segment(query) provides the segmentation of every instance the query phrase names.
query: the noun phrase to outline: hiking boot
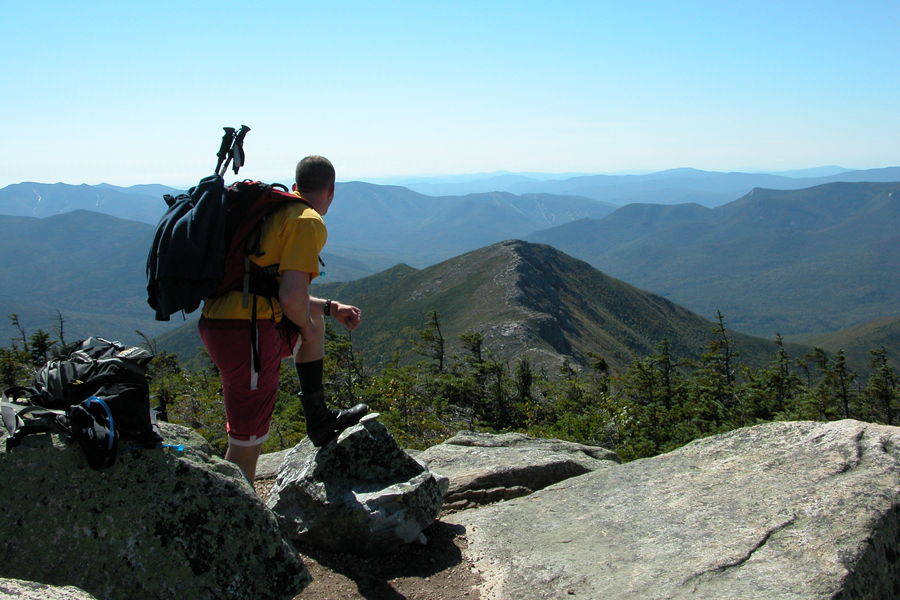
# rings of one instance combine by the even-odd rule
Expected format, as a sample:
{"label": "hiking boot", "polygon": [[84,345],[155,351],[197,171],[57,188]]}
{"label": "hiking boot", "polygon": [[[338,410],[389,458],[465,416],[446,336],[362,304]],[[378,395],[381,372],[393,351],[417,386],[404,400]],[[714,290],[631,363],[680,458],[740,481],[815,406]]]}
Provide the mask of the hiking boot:
{"label": "hiking boot", "polygon": [[361,418],[367,414],[369,409],[366,404],[359,404],[349,409],[339,411],[328,407],[324,400],[324,390],[306,395],[300,394],[306,420],[307,435],[315,447],[322,447],[346,429],[358,423]]}

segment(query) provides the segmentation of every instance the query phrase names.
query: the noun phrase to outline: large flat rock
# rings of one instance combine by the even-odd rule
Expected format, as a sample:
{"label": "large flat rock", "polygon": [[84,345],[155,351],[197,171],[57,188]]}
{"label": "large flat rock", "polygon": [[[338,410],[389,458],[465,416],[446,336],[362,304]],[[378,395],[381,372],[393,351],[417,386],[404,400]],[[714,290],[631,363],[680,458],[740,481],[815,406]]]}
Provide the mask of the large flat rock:
{"label": "large flat rock", "polygon": [[613,452],[603,448],[550,439],[534,438],[518,433],[493,434],[462,432],[443,443],[432,447],[417,455],[418,460],[424,462],[433,471],[449,478],[450,482],[445,501],[448,508],[462,509],[501,500],[506,500],[526,495],[560,481],[599,469],[608,468],[619,463],[619,457]]}
{"label": "large flat rock", "polygon": [[829,423],[795,422],[766,424],[696,441],[672,453],[596,471],[555,484],[526,497],[452,515],[446,520],[466,526],[470,553],[489,583],[482,596],[486,599],[575,598],[683,599],[879,599],[900,597],[900,467],[900,429],[848,420]]}

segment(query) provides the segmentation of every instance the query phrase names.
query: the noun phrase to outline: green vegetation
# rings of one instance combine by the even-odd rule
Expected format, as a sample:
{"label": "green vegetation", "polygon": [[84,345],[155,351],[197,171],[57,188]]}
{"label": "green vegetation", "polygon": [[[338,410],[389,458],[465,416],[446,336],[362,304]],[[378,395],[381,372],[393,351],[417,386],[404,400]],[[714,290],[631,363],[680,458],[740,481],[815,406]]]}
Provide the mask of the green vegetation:
{"label": "green vegetation", "polygon": [[[869,372],[862,374],[849,369],[843,351],[830,354],[818,347],[801,356],[790,356],[780,335],[774,340],[769,364],[754,366],[744,364],[721,312],[710,329],[699,358],[677,359],[668,338],[661,339],[653,352],[633,358],[625,369],[616,370],[599,354],[590,354],[587,367],[566,361],[553,373],[535,365],[527,356],[503,361],[485,349],[483,335],[470,331],[448,340],[438,310],[430,309],[421,319],[413,341],[423,361],[402,365],[396,357],[375,372],[356,351],[351,334],[327,329],[326,385],[333,405],[348,406],[364,400],[406,448],[425,448],[464,429],[494,432],[513,431],[607,447],[628,461],[669,451],[695,439],[771,420],[832,420],[849,418],[892,425],[900,423],[900,378],[890,365],[884,346],[870,350]],[[222,454],[226,441],[219,375],[211,364],[194,372],[182,369],[175,355],[162,351],[156,355],[149,371],[154,403],[167,409],[169,420],[195,428]],[[9,317],[17,332],[9,348],[0,348],[0,371],[5,386],[27,383],[31,372],[59,347],[63,322],[55,330],[57,340],[42,330],[28,336],[15,315]],[[286,362],[266,452],[292,447],[304,437],[305,426],[294,369]]]}

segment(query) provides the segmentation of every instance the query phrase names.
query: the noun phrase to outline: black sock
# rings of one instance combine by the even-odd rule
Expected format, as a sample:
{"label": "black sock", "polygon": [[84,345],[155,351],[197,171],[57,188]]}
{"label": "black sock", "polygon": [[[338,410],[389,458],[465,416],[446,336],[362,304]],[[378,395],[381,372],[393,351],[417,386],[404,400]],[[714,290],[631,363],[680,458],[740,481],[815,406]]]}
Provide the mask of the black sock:
{"label": "black sock", "polygon": [[322,358],[313,362],[295,363],[296,370],[298,375],[301,391],[305,395],[309,395],[323,390],[323,368],[324,362]]}

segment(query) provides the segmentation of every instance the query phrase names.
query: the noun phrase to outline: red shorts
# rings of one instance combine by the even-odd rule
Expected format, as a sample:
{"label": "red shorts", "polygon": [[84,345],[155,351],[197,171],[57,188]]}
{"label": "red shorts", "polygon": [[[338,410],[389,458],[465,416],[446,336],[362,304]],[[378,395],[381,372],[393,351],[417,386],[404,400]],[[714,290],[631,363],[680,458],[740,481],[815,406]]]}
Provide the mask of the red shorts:
{"label": "red shorts", "polygon": [[221,373],[229,443],[238,446],[255,446],[268,439],[270,422],[277,396],[281,360],[292,355],[299,341],[299,333],[285,334],[285,328],[268,320],[257,321],[258,346],[261,362],[260,373],[254,373],[251,342],[251,321],[236,319],[208,319],[202,316],[198,326],[201,338],[213,362]]}

